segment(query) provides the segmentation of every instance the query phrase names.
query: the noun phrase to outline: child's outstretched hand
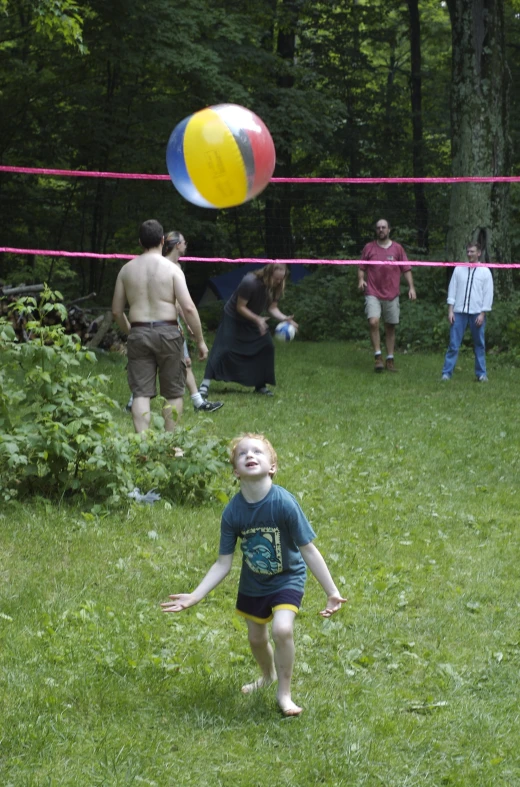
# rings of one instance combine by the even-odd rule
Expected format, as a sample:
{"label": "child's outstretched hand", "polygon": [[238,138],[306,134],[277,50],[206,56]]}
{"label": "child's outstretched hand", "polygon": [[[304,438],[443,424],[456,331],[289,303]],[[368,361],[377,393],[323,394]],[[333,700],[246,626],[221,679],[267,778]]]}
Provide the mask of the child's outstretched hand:
{"label": "child's outstretched hand", "polygon": [[177,594],[169,596],[170,601],[161,603],[162,612],[180,612],[198,603],[196,599],[193,598],[193,594]]}
{"label": "child's outstretched hand", "polygon": [[340,609],[342,604],[347,602],[347,599],[340,597],[339,594],[335,594],[327,597],[327,604],[326,608],[318,613],[322,616],[326,618],[330,617]]}

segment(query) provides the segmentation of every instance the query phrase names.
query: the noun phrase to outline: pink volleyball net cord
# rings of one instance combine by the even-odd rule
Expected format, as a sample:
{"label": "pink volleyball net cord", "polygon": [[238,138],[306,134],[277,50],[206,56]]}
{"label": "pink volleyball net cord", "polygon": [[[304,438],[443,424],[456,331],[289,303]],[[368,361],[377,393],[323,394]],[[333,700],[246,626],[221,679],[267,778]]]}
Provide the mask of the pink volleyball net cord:
{"label": "pink volleyball net cord", "polygon": [[[270,183],[321,184],[412,184],[416,183],[433,184],[478,183],[516,183],[520,181],[520,176],[491,176],[487,177],[413,178],[272,178]],[[124,173],[80,170],[68,170],[0,165],[0,172],[46,176],[103,178],[138,180],[170,180],[169,175],[155,174]],[[261,263],[265,264],[286,263],[340,265],[383,264],[379,262],[369,262],[358,260],[304,259],[306,258],[290,259],[231,258],[183,257],[183,261],[214,263]],[[59,250],[24,249],[20,248],[1,246],[0,252],[31,255],[99,259],[127,260],[137,256],[134,254],[107,254],[88,252],[71,252]],[[473,266],[468,263],[436,261],[418,261],[410,260],[409,263],[414,266],[440,267]],[[520,263],[486,263],[487,267],[504,268],[520,268]],[[397,262],[385,264],[401,264]]]}

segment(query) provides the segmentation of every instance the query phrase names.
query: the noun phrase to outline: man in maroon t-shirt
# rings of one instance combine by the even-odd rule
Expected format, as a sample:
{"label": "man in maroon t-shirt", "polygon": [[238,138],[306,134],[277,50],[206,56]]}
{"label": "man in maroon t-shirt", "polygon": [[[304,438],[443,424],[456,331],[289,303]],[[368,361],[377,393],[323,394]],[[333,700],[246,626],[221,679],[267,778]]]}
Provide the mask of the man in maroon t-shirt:
{"label": "man in maroon t-shirt", "polygon": [[[365,309],[369,324],[370,337],[374,351],[376,372],[382,372],[385,368],[389,371],[396,371],[394,363],[395,335],[395,327],[399,321],[399,296],[401,275],[404,275],[409,288],[409,299],[415,300],[416,296],[410,264],[375,265],[360,265],[358,269],[358,287],[365,295],[366,304]],[[390,239],[390,227],[387,219],[380,219],[376,224],[376,240],[367,244],[362,251],[361,259],[369,261],[396,262],[408,262],[406,254],[402,246]],[[386,364],[383,363],[380,341],[380,332],[379,323],[382,314],[385,326]]]}

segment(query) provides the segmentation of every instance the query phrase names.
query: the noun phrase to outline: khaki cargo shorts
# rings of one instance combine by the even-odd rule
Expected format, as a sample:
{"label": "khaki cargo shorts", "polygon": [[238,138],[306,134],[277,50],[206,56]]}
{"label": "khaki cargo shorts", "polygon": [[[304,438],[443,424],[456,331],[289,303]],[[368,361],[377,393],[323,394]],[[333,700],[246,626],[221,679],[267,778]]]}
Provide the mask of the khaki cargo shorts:
{"label": "khaki cargo shorts", "polygon": [[127,372],[129,387],[135,397],[153,398],[157,395],[156,378],[159,371],[160,395],[168,400],[180,398],[184,395],[186,376],[186,365],[183,349],[184,340],[178,326],[155,326],[153,327],[132,327],[128,337],[127,346],[128,368]]}
{"label": "khaki cargo shorts", "polygon": [[397,325],[399,321],[400,308],[399,303],[399,296],[389,301],[380,299],[375,296],[367,295],[365,299],[365,312],[368,319],[374,318],[379,319],[383,316],[383,319],[386,324],[393,324]]}

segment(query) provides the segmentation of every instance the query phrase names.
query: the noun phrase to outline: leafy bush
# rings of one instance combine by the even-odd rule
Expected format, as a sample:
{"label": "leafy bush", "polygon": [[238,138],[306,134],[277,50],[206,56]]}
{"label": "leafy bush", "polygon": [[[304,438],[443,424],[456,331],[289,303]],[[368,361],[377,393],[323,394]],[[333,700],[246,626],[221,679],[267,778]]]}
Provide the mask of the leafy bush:
{"label": "leafy bush", "polygon": [[363,299],[357,289],[357,279],[352,271],[343,267],[332,270],[327,266],[320,266],[319,270],[303,280],[297,285],[289,285],[281,306],[285,314],[294,314],[299,326],[298,338],[316,341],[327,339],[346,340],[367,339],[367,330]]}
{"label": "leafy bush", "polygon": [[224,303],[222,300],[217,300],[199,308],[200,315],[204,331],[216,331],[222,318]]}
{"label": "leafy bush", "polygon": [[22,298],[10,308],[12,318],[26,320],[26,329],[31,338],[28,342],[18,342],[12,323],[5,318],[0,319],[0,488],[5,501],[16,495],[42,494],[51,497],[77,494],[94,503],[101,501],[112,506],[121,504],[135,486],[152,487],[172,499],[198,501],[212,494],[225,499],[225,492],[219,488],[217,477],[227,458],[223,441],[206,435],[203,425],[189,429],[178,429],[174,434],[150,431],[143,435],[121,433],[112,415],[120,407],[102,391],[108,379],[103,375],[94,375],[88,367],[96,363],[96,354],[82,349],[78,338],[65,334],[62,324],[45,326],[45,318],[52,312],[66,317],[65,307],[58,302],[62,295],[46,288],[38,304],[34,298]]}
{"label": "leafy bush", "polygon": [[[322,266],[317,272],[296,286],[289,288],[282,307],[285,312],[294,313],[299,325],[299,337],[305,339],[320,340],[327,339],[368,341],[368,328],[364,308],[364,299],[357,289],[357,277],[353,271],[343,267],[331,270]],[[447,344],[449,331],[445,306],[423,301],[411,302],[403,295],[401,302],[401,315],[397,339],[399,346],[411,349],[443,349]]]}
{"label": "leafy bush", "polygon": [[397,332],[397,342],[400,347],[405,347],[410,350],[443,350],[447,348],[449,339],[449,323],[447,317],[447,307],[444,303],[440,305],[421,300],[411,301],[403,296],[401,300],[400,311],[400,321]]}
{"label": "leafy bush", "polygon": [[122,435],[116,430],[96,448],[82,467],[81,488],[95,490],[101,482],[110,492],[109,503],[120,504],[135,487],[144,490],[154,489],[172,501],[198,503],[209,498],[215,498],[225,503],[229,499],[228,490],[221,485],[220,474],[223,469],[229,467],[226,443],[222,439],[207,434],[201,424],[190,428],[177,427],[175,434],[152,430],[139,434],[126,433]]}
{"label": "leafy bush", "polygon": [[495,299],[492,311],[488,318],[486,326],[486,343],[488,347],[499,351],[508,353],[512,357],[520,360],[520,293],[515,293],[511,299],[507,300],[499,300]]}
{"label": "leafy bush", "polygon": [[[318,341],[326,339],[368,341],[368,329],[364,309],[364,300],[357,289],[357,278],[352,270],[343,267],[335,269],[320,265],[319,270],[295,286],[289,286],[281,308],[286,313],[294,313],[299,325],[299,338]],[[449,339],[449,325],[447,316],[445,271],[426,271],[422,268],[413,274],[419,298],[414,302],[407,300],[405,286],[401,297],[400,322],[397,333],[398,347],[414,350],[442,351],[447,348]],[[520,360],[520,293],[515,293],[508,301],[495,299],[492,311],[487,320],[486,341],[488,348],[508,355],[509,359]],[[464,343],[471,346],[471,337],[468,330]]]}

